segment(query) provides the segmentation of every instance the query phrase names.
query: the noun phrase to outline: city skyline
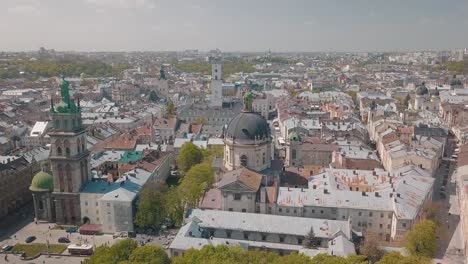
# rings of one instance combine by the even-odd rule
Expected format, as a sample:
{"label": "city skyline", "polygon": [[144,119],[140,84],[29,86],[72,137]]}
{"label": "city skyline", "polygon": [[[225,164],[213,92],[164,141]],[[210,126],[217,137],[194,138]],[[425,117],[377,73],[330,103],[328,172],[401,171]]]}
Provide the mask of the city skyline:
{"label": "city skyline", "polygon": [[438,50],[462,49],[468,46],[468,34],[463,34],[468,25],[468,19],[464,15],[468,10],[468,2],[459,0],[450,1],[450,5],[441,1],[386,1],[306,1],[298,0],[291,4],[282,1],[228,2],[200,1],[195,4],[188,1],[172,1],[168,3],[155,0],[82,0],[64,3],[56,0],[5,0],[0,11],[0,30],[3,34],[0,51],[19,51],[36,50],[43,47],[59,50],[94,51],[177,51],[189,49],[208,50],[218,48],[224,51],[247,51],[256,52],[270,50],[277,52],[345,52]]}

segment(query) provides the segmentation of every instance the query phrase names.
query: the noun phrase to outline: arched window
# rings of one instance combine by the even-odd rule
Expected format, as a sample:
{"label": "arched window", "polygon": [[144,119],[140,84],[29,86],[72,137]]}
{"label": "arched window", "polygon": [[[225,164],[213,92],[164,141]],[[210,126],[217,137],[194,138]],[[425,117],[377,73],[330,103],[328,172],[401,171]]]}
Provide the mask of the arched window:
{"label": "arched window", "polygon": [[87,160],[84,160],[83,162],[84,168],[82,169],[84,169],[85,183],[88,179],[88,172],[87,168],[88,168]]}
{"label": "arched window", "polygon": [[267,153],[263,152],[263,164],[267,163],[266,162],[266,154]]}
{"label": "arched window", "polygon": [[82,162],[80,162],[80,174],[82,182],[83,185],[86,181],[86,178],[84,170],[85,170],[84,165],[84,163]]}
{"label": "arched window", "polygon": [[65,151],[65,153],[68,157],[71,153],[70,150],[70,142],[67,140],[65,140],[64,143]]}
{"label": "arched window", "polygon": [[247,157],[246,155],[242,155],[240,158],[240,164],[245,167],[247,166]]}
{"label": "arched window", "polygon": [[57,151],[56,155],[60,155],[58,156],[62,155],[62,147],[61,149],[62,144],[60,140],[57,139],[55,142],[56,149]]}
{"label": "arched window", "polygon": [[69,192],[73,192],[73,188],[72,173],[72,169],[69,163],[65,167],[66,178],[67,184],[67,191]]}
{"label": "arched window", "polygon": [[59,120],[55,120],[55,126],[54,124],[55,129],[60,129],[60,121]]}
{"label": "arched window", "polygon": [[63,127],[64,129],[68,129],[68,120],[64,120],[63,123]]}
{"label": "arched window", "polygon": [[85,150],[85,139],[86,138],[82,137],[81,142],[81,148],[84,153]]}
{"label": "arched window", "polygon": [[77,147],[77,153],[81,153],[80,152],[81,141],[79,137],[77,140],[76,149]]}
{"label": "arched window", "polygon": [[64,174],[63,167],[60,163],[57,167],[59,182],[59,186],[60,192],[64,192]]}

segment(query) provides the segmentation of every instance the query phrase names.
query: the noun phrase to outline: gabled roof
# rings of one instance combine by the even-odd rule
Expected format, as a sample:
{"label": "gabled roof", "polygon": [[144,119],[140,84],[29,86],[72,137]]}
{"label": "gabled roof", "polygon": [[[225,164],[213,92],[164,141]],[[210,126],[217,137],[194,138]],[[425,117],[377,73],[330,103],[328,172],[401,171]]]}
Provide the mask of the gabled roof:
{"label": "gabled roof", "polygon": [[262,179],[262,175],[246,168],[242,168],[225,173],[218,185],[219,189],[229,189],[229,186],[233,186],[236,183],[240,183],[242,187],[246,187],[246,190],[253,191],[258,191]]}

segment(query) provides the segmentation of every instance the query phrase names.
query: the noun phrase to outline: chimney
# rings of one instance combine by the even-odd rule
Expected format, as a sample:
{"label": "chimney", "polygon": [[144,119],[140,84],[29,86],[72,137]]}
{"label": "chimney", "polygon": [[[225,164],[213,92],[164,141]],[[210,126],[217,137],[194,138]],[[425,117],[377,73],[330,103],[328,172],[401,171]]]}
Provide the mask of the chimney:
{"label": "chimney", "polygon": [[400,193],[397,193],[397,197],[400,198],[401,198],[400,195]]}
{"label": "chimney", "polygon": [[363,191],[362,194],[362,196],[366,196],[366,192]]}
{"label": "chimney", "polygon": [[313,189],[316,189],[316,185],[313,185]]}
{"label": "chimney", "polygon": [[328,194],[328,190],[326,189],[324,189],[324,194]]}
{"label": "chimney", "polygon": [[380,196],[379,192],[375,192],[375,197],[380,197]]}
{"label": "chimney", "polygon": [[393,193],[390,193],[389,197],[390,196],[391,199],[393,197]]}

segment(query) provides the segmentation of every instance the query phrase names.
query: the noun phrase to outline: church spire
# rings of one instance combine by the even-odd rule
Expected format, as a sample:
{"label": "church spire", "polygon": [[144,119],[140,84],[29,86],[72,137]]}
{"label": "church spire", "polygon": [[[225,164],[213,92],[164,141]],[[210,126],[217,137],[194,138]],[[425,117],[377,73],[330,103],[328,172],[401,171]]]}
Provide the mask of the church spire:
{"label": "church spire", "polygon": [[244,111],[247,112],[252,112],[253,110],[253,94],[251,92],[247,92],[244,96],[243,100],[244,102]]}
{"label": "church spire", "polygon": [[51,107],[51,111],[60,113],[64,114],[69,113],[77,113],[81,110],[76,106],[75,101],[71,99],[70,95],[70,91],[69,87],[70,85],[63,75],[62,75],[59,83],[59,87],[61,100],[60,102],[55,109]]}

